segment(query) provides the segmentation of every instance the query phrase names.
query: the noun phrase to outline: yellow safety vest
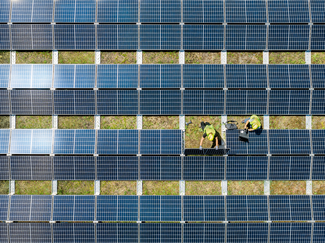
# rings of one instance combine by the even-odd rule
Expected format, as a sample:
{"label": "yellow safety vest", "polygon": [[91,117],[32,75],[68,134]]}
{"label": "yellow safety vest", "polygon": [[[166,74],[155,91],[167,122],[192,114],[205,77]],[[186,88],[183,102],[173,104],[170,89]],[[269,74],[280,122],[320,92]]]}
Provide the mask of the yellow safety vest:
{"label": "yellow safety vest", "polygon": [[[211,125],[207,125],[206,127],[205,125],[204,132],[205,133],[206,133],[209,140],[212,141],[213,141],[214,137],[216,132],[213,126]],[[212,137],[211,135],[210,133],[212,133]]]}
{"label": "yellow safety vest", "polygon": [[250,120],[252,120],[250,123],[252,127],[252,129],[256,130],[257,129],[260,127],[261,127],[261,122],[258,116],[256,115],[252,115],[250,118]]}

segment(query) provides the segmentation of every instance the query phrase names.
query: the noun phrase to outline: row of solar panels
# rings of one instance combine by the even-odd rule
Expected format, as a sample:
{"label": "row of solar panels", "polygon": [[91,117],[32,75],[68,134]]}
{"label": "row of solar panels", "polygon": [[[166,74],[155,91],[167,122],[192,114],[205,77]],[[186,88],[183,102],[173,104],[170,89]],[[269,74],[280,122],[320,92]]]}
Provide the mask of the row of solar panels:
{"label": "row of solar panels", "polygon": [[238,130],[226,130],[226,141],[227,147],[232,149],[229,152],[230,155],[234,155],[247,154],[251,155],[258,154],[273,154],[271,155],[294,154],[306,155],[313,154],[325,154],[325,148],[324,144],[325,134],[325,130],[276,130],[270,129],[272,130],[260,130],[256,132],[249,132],[249,142],[240,141],[238,138],[239,133]]}
{"label": "row of solar panels", "polygon": [[325,90],[97,90],[0,90],[0,114],[3,115],[138,115],[213,115],[220,115],[224,114],[231,115],[267,114],[272,115],[325,115]]}
{"label": "row of solar panels", "polygon": [[252,195],[248,196],[107,196],[101,195],[97,196],[59,195],[54,196],[48,195],[0,195],[1,206],[0,210],[1,214],[0,220],[21,221],[70,221],[74,222],[81,221],[146,221],[161,222],[184,221],[204,222],[225,221],[277,221],[308,221],[306,220],[324,221],[325,217],[325,195],[281,195],[259,196]]}
{"label": "row of solar panels", "polygon": [[71,129],[67,130],[61,129],[57,130],[47,129],[37,129],[33,130],[25,129],[16,129],[12,130],[2,129],[0,132],[0,153],[3,154],[56,154],[130,154],[134,155],[139,154],[182,154],[182,130],[104,130],[77,130]]}
{"label": "row of solar panels", "polygon": [[207,89],[240,88],[260,89],[267,88],[294,89],[325,88],[325,65],[217,65],[180,65],[176,64],[150,65],[98,65],[90,64],[70,65],[64,64],[60,65],[42,64],[22,64],[10,65],[4,64],[0,66],[0,88],[27,88],[48,89],[52,88],[69,89],[90,89],[94,88],[105,89],[127,89],[147,88],[151,89],[184,88],[203,88]]}
{"label": "row of solar panels", "polygon": [[189,23],[265,23],[268,21],[272,23],[325,23],[325,3],[321,0],[311,0],[309,5],[309,0],[253,0],[212,0],[140,0],[103,0],[99,1],[93,0],[68,0],[64,1],[42,0],[32,0],[18,1],[2,0],[0,7],[0,22],[52,22],[63,23],[67,22],[78,23],[78,22],[85,23],[101,22],[120,23],[140,22],[145,23],[178,23],[182,22]]}
{"label": "row of solar panels", "polygon": [[257,242],[255,243],[303,243],[321,243],[325,242],[325,223],[230,223],[226,224],[202,223],[181,224],[177,223],[146,223],[142,224],[128,223],[102,223],[98,224],[88,223],[62,223],[58,224],[40,223],[30,223],[8,224],[0,223],[0,233],[4,243],[23,242],[62,243],[72,242],[93,243],[137,243],[141,242],[160,243],[245,243]]}
{"label": "row of solar panels", "polygon": [[0,24],[0,50],[140,50],[228,50],[273,50],[277,51],[290,50],[304,51],[309,50],[325,50],[325,25],[208,25],[123,25],[65,24],[61,25],[41,24],[18,24],[12,25]]}
{"label": "row of solar panels", "polygon": [[161,180],[187,180],[253,180],[325,180],[324,167],[325,169],[325,157],[319,156],[273,156],[269,157],[263,156],[198,156],[174,157],[144,156],[138,157],[108,156],[57,156],[53,157],[45,156],[0,156],[0,180],[105,180],[109,181],[116,180],[152,180],[156,181]]}

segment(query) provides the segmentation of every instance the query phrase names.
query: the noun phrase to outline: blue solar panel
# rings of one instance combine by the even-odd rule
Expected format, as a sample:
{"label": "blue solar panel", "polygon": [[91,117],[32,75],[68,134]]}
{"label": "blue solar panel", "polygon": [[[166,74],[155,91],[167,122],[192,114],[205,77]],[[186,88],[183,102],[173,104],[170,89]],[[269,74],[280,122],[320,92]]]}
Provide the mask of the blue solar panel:
{"label": "blue solar panel", "polygon": [[226,83],[228,88],[266,88],[267,86],[267,77],[266,66],[264,65],[226,65]]}
{"label": "blue solar panel", "polygon": [[308,23],[310,22],[309,13],[309,7],[308,0],[296,0],[292,1],[288,1],[289,13],[289,22],[292,23]]}
{"label": "blue solar panel", "polygon": [[10,242],[38,242],[51,243],[51,225],[47,223],[17,223],[19,224],[14,224],[8,225],[9,229],[8,231],[9,235]]}
{"label": "blue solar panel", "polygon": [[310,177],[310,171],[311,157],[307,156],[299,157],[292,156],[280,157],[274,157],[274,156],[270,158],[270,172],[269,179],[272,180],[308,180]]}
{"label": "blue solar panel", "polygon": [[0,24],[0,50],[10,50],[10,38],[9,25],[5,24]]}
{"label": "blue solar panel", "polygon": [[7,65],[3,64],[1,65],[0,66],[0,88],[8,88],[9,86],[9,79],[10,69],[10,65]]}
{"label": "blue solar panel", "polygon": [[239,134],[238,130],[228,130],[226,131],[227,143],[227,147],[230,148],[229,154],[235,155],[244,154],[268,154],[267,136],[267,132],[264,130],[259,130],[252,132],[249,133],[249,142],[244,142],[239,140]]}
{"label": "blue solar panel", "polygon": [[272,23],[308,23],[309,21],[309,11],[308,0],[293,0],[295,1],[289,0],[291,1],[285,0],[279,0],[277,1],[271,1],[268,3],[269,9],[269,22]]}
{"label": "blue solar panel", "polygon": [[325,113],[325,91],[323,90],[314,90],[312,94],[312,103],[311,114],[316,115],[324,115]]}
{"label": "blue solar panel", "polygon": [[270,87],[273,88],[309,88],[310,86],[310,78],[309,69],[308,65],[269,65],[269,77]]}
{"label": "blue solar panel", "polygon": [[59,1],[55,3],[55,14],[54,21],[57,22],[76,22],[74,23],[82,22],[86,22],[91,23],[95,22],[95,20],[96,0],[67,0],[63,1]]}
{"label": "blue solar panel", "polygon": [[143,221],[181,221],[181,196],[140,196],[140,220]]}
{"label": "blue solar panel", "polygon": [[118,196],[98,196],[97,199],[97,215],[96,219],[98,220],[105,221],[118,221],[118,211],[117,213],[118,205]]}
{"label": "blue solar panel", "polygon": [[184,176],[184,180],[223,180],[224,178],[224,164],[225,162],[223,157],[215,157],[217,156],[209,157],[204,156],[202,157],[194,157],[190,156],[190,157],[186,156],[188,157],[184,157],[184,166],[183,170]]}
{"label": "blue solar panel", "polygon": [[49,90],[11,90],[11,99],[12,113],[18,115],[52,115],[52,92]]}
{"label": "blue solar panel", "polygon": [[313,233],[313,242],[316,243],[321,243],[325,241],[325,236],[323,232],[325,231],[325,224],[323,223],[316,223],[314,224]]}
{"label": "blue solar panel", "polygon": [[312,180],[325,180],[325,175],[324,171],[325,165],[325,157],[318,157],[318,156],[313,158],[312,178]]}
{"label": "blue solar panel", "polygon": [[267,171],[268,161],[267,157],[249,157],[247,156],[243,157],[239,156],[241,157],[227,157],[227,174],[226,176],[227,180],[266,180],[267,178]]}
{"label": "blue solar panel", "polygon": [[181,178],[181,157],[161,157],[153,156],[155,157],[150,156],[142,157],[140,159],[140,179],[143,180],[180,180]]}
{"label": "blue solar panel", "polygon": [[180,88],[181,86],[181,65],[176,65],[172,64],[174,65],[140,65],[140,87],[143,88]]}
{"label": "blue solar panel", "polygon": [[310,140],[309,131],[307,130],[271,130],[269,131],[270,153],[273,154],[310,154],[311,152]]}
{"label": "blue solar panel", "polygon": [[271,23],[288,23],[289,21],[289,11],[288,0],[279,0],[277,1],[272,1],[268,2],[269,21]]}
{"label": "blue solar panel", "polygon": [[52,16],[53,0],[26,0],[24,1],[13,1],[12,3],[12,7],[11,22],[44,22],[48,22],[48,23],[52,22]]}
{"label": "blue solar panel", "polygon": [[147,91],[149,90],[143,90],[140,94],[140,113],[144,115],[174,115],[181,114],[181,92],[178,90],[153,90]]}
{"label": "blue solar panel", "polygon": [[8,210],[9,196],[7,195],[0,195],[0,220],[2,221],[6,221],[7,219]]}
{"label": "blue solar panel", "polygon": [[138,178],[138,158],[136,157],[113,157],[109,156],[111,157],[98,157],[97,160],[97,174],[98,180],[137,180]]}
{"label": "blue solar panel", "polygon": [[[110,224],[112,223],[106,224],[102,223],[96,225],[96,231],[97,235],[96,235],[98,243],[113,242],[115,242],[114,243],[118,241],[118,228],[119,224]],[[134,226],[136,227],[135,230],[136,235],[134,233],[134,239],[138,240],[136,239],[138,239],[137,234],[138,236],[138,229],[137,224],[123,224],[130,227]],[[129,242],[133,242],[135,241],[131,241]]]}
{"label": "blue solar panel", "polygon": [[[118,242],[123,243],[137,243],[138,241],[138,225],[136,224],[118,224],[118,229],[117,234]],[[106,242],[108,241],[103,241],[103,243]]]}
{"label": "blue solar panel", "polygon": [[311,228],[312,224],[296,223],[283,223],[279,224],[273,223],[275,224],[271,224],[270,235],[270,242],[274,243],[277,242],[289,243],[292,242],[310,242],[311,240]]}
{"label": "blue solar panel", "polygon": [[13,65],[11,71],[11,88],[51,88],[52,84],[52,65],[28,65],[24,64],[22,65],[16,64],[18,65]]}
{"label": "blue solar panel", "polygon": [[325,214],[325,196],[323,195],[313,195],[312,198],[313,210],[314,216],[314,220],[319,221],[320,221],[324,220]]}
{"label": "blue solar panel", "polygon": [[315,23],[324,23],[325,21],[325,2],[322,0],[311,0],[310,3],[311,8],[312,22]]}
{"label": "blue solar panel", "polygon": [[128,23],[132,22],[134,23],[138,22],[138,0],[102,0],[98,2],[98,12],[97,21],[101,23],[101,22],[116,23],[116,22],[121,23]]}
{"label": "blue solar panel", "polygon": [[225,241],[225,224],[215,224],[209,223],[205,224],[202,223],[198,224],[184,224],[184,243],[202,243],[206,242],[213,243],[211,242],[218,243],[224,243]]}
{"label": "blue solar panel", "polygon": [[257,0],[259,1],[246,1],[228,0],[224,3],[226,3],[226,21],[229,23],[265,23],[266,21],[266,6],[265,1]]}
{"label": "blue solar panel", "polygon": [[186,88],[223,88],[224,86],[224,76],[223,65],[196,65],[191,64],[189,65],[183,65],[183,87]]}
{"label": "blue solar panel", "polygon": [[89,157],[81,156],[83,157],[71,156],[67,157],[63,156],[56,156],[53,161],[54,165],[54,180],[95,180],[95,161],[94,157]]}
{"label": "blue solar panel", "polygon": [[325,130],[311,130],[312,135],[312,139],[313,153],[316,154],[325,154],[324,140],[325,136]]}
{"label": "blue solar panel", "polygon": [[221,0],[212,1],[206,0],[196,1],[198,0],[185,0],[183,3],[183,15],[184,13],[183,22],[186,23],[223,23],[224,19],[223,14],[223,1]]}
{"label": "blue solar panel", "polygon": [[119,65],[117,66],[118,84],[118,88],[137,88],[138,84],[138,65],[127,65],[123,64],[125,65]]}
{"label": "blue solar panel", "polygon": [[311,72],[312,84],[314,88],[325,88],[325,81],[324,83],[325,75],[325,65],[318,65],[314,64],[312,65],[311,66]]}
{"label": "blue solar panel", "polygon": [[310,90],[271,90],[269,100],[269,115],[304,115],[309,114],[310,100]]}
{"label": "blue solar panel", "polygon": [[309,35],[310,27],[307,25],[270,25],[269,29],[269,33],[268,48],[271,50],[308,50],[309,39]]}
{"label": "blue solar panel", "polygon": [[7,23],[9,22],[10,8],[10,2],[12,1],[8,0],[4,0],[0,2],[0,22]]}
{"label": "blue solar panel", "polygon": [[1,225],[0,223],[0,242],[3,243],[8,243],[9,241],[8,233],[8,229],[9,225],[7,224],[2,223]]}
{"label": "blue solar panel", "polygon": [[0,133],[0,154],[7,154],[9,151],[9,142],[10,132],[9,128],[8,130],[2,130],[1,128]]}
{"label": "blue solar panel", "polygon": [[55,65],[54,84],[54,88],[94,88],[95,86],[95,65]]}
{"label": "blue solar panel", "polygon": [[312,25],[311,40],[311,50],[324,50],[325,48],[324,36],[325,32],[325,25],[314,25],[313,27]]}
{"label": "blue solar panel", "polygon": [[[117,219],[119,221],[137,221],[138,213],[138,197],[136,196],[118,196],[118,207],[117,212],[118,216]],[[97,208],[97,214],[98,212],[98,206]]]}
{"label": "blue solar panel", "polygon": [[224,27],[221,25],[183,25],[183,49],[186,50],[223,50],[223,39]]}
{"label": "blue solar panel", "polygon": [[226,30],[226,49],[229,50],[265,50],[266,48],[266,29],[267,29],[265,25],[227,25]]}
{"label": "blue solar panel", "polygon": [[10,92],[6,90],[0,90],[0,114],[3,115],[7,115],[11,114],[10,107],[10,100],[9,96]]}
{"label": "blue solar panel", "polygon": [[184,93],[184,109],[184,114],[189,115],[193,115],[208,114],[210,115],[215,114],[219,114],[219,115],[224,113],[224,91],[220,90],[186,90],[182,93]]}
{"label": "blue solar panel", "polygon": [[74,25],[54,25],[55,41],[55,49],[62,50],[95,50],[95,25],[85,25],[78,24]]}
{"label": "blue solar panel", "polygon": [[145,50],[179,50],[181,47],[181,25],[140,25],[140,49]]}
{"label": "blue solar panel", "polygon": [[227,92],[226,107],[226,113],[229,114],[244,114],[242,115],[249,114],[266,114],[267,104],[267,91],[265,90],[228,90]]}
{"label": "blue solar panel", "polygon": [[180,243],[182,242],[181,237],[182,239],[181,228],[182,228],[181,224],[178,224],[174,223],[172,224],[140,224],[140,238],[141,242],[149,242],[154,243],[167,242]]}
{"label": "blue solar panel", "polygon": [[140,143],[140,153],[143,154],[181,154],[182,152],[181,146],[182,134],[181,130],[141,130]]}
{"label": "blue solar panel", "polygon": [[63,223],[59,224],[54,224],[53,229],[53,238],[54,242],[62,243],[71,242],[80,242],[89,243],[94,242],[95,236],[95,225],[92,223],[79,223],[81,224],[75,223],[76,224],[68,223]]}
{"label": "blue solar panel", "polygon": [[95,200],[95,196],[75,196],[74,216],[74,221],[93,221],[94,219]]}
{"label": "blue solar panel", "polygon": [[[119,78],[118,69],[121,65],[98,65],[97,70],[97,88],[117,88],[119,87],[118,76]],[[127,65],[131,67],[134,65]],[[135,70],[137,71],[138,69],[136,68]],[[137,72],[136,75],[137,77]]]}
{"label": "blue solar panel", "polygon": [[9,158],[5,156],[0,156],[0,180],[8,180],[10,179],[9,168]]}
{"label": "blue solar panel", "polygon": [[14,156],[10,157],[11,179],[14,180],[52,180],[52,171],[51,158],[47,156]]}
{"label": "blue solar panel", "polygon": [[142,0],[140,4],[140,22],[145,23],[180,23],[181,21],[181,3],[180,1],[168,0]]}
{"label": "blue solar panel", "polygon": [[227,242],[232,243],[244,243],[248,242],[253,243],[259,243],[263,242],[264,243],[268,242],[268,224],[263,224],[250,223],[246,224],[231,224],[227,225]]}

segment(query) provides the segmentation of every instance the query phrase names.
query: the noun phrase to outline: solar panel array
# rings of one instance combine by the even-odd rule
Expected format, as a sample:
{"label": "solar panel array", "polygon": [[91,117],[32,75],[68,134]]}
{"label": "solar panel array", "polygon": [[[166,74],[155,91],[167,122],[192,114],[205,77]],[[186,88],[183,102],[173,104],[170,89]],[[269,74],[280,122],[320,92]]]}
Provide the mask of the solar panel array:
{"label": "solar panel array", "polygon": [[97,196],[65,195],[58,195],[54,196],[46,195],[0,195],[1,205],[1,221],[23,221],[27,222],[36,221],[84,222],[85,221],[104,221],[110,222],[123,221],[170,222],[180,221],[193,222],[221,222],[225,221],[248,222],[262,222],[270,220],[273,222],[294,221],[311,221],[309,220],[322,221],[324,218],[324,195],[280,195],[260,196],[256,195],[238,196],[117,196],[101,195]]}

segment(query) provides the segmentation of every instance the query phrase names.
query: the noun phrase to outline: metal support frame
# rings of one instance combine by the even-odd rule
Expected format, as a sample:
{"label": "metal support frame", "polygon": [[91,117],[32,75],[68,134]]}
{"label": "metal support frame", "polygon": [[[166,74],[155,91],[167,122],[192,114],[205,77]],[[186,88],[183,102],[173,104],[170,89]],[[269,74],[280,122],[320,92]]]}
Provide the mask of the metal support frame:
{"label": "metal support frame", "polygon": [[57,180],[52,180],[52,184],[51,182],[52,186],[52,194],[50,195],[57,195]]}
{"label": "metal support frame", "polygon": [[98,130],[99,128],[100,130],[101,120],[101,116],[99,115],[95,115],[94,118],[95,123],[95,127],[94,128]]}
{"label": "metal support frame", "polygon": [[137,195],[140,196],[143,194],[143,181],[141,180],[137,180],[136,186],[137,190]]}
{"label": "metal support frame", "polygon": [[9,195],[14,195],[15,193],[15,180],[10,180],[9,183]]}
{"label": "metal support frame", "polygon": [[270,181],[269,180],[265,180],[264,183],[264,195],[270,195]]}
{"label": "metal support frame", "polygon": [[221,183],[222,191],[222,195],[226,196],[227,194],[227,180],[222,180]]}
{"label": "metal support frame", "polygon": [[305,51],[305,64],[311,64],[311,51],[309,50],[307,51]]}
{"label": "metal support frame", "polygon": [[179,64],[185,64],[185,51],[184,50],[180,50],[179,53]]}
{"label": "metal support frame", "polygon": [[228,51],[225,50],[221,51],[221,64],[227,64],[227,52]]}
{"label": "metal support frame", "polygon": [[264,115],[263,120],[263,129],[269,129],[269,115]]}
{"label": "metal support frame", "polygon": [[263,64],[269,64],[269,51],[263,51]]}
{"label": "metal support frame", "polygon": [[16,51],[10,51],[10,64],[16,64]]}
{"label": "metal support frame", "polygon": [[226,148],[226,129],[225,124],[227,121],[227,115],[222,115],[221,118],[221,139],[222,137],[221,145],[225,145]]}
{"label": "metal support frame", "polygon": [[181,196],[185,196],[186,189],[185,185],[186,187],[185,182],[185,180],[180,180],[179,183],[179,193]]}
{"label": "metal support frame", "polygon": [[54,129],[58,129],[58,115],[52,115],[52,128]]}
{"label": "metal support frame", "polygon": [[312,181],[311,180],[307,180],[306,183],[306,195],[312,195]]}
{"label": "metal support frame", "polygon": [[312,116],[311,115],[307,115],[306,118],[306,129],[307,129],[311,130],[312,128]]}
{"label": "metal support frame", "polygon": [[142,130],[143,128],[143,116],[141,115],[137,115],[136,118],[137,128],[138,130]]}
{"label": "metal support frame", "polygon": [[139,51],[136,51],[136,56],[137,64],[142,64],[143,62],[143,52],[141,50],[137,50]]}
{"label": "metal support frame", "polygon": [[15,115],[11,115],[9,116],[10,120],[10,129],[15,129],[16,127],[16,116]]}
{"label": "metal support frame", "polygon": [[95,64],[99,64],[97,65],[101,64],[101,51],[100,50],[96,50],[95,53]]}
{"label": "metal support frame", "polygon": [[95,180],[94,183],[94,195],[100,195],[100,180]]}
{"label": "metal support frame", "polygon": [[179,128],[180,130],[184,130],[185,132],[185,127],[186,126],[185,122],[186,124],[185,119],[185,115],[179,115]]}
{"label": "metal support frame", "polygon": [[[53,65],[58,64],[58,51],[57,50],[53,50],[52,53],[52,64],[55,64]],[[54,75],[53,76],[54,78]]]}

